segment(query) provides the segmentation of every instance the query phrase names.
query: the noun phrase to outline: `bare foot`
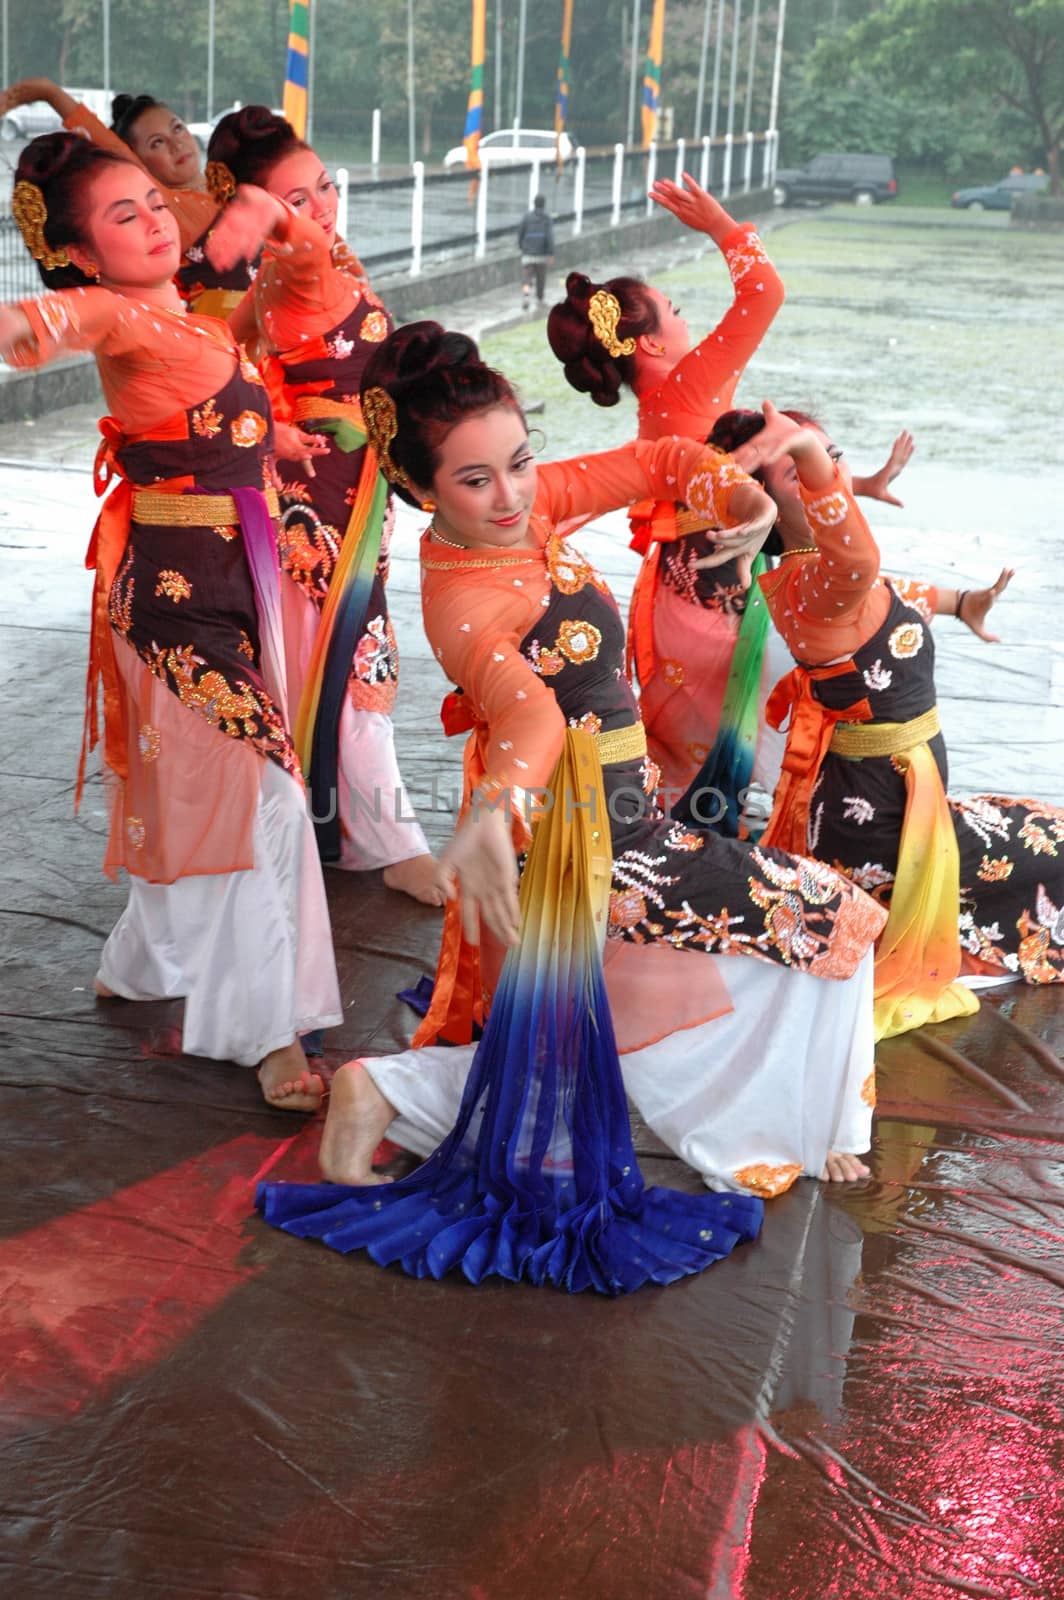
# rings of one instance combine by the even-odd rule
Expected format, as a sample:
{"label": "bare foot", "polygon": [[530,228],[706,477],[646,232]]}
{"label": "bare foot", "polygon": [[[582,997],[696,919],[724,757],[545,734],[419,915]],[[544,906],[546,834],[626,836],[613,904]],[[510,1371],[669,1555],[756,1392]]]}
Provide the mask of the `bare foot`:
{"label": "bare foot", "polygon": [[391,1181],[372,1172],[372,1160],[386,1130],[396,1116],[395,1110],[380,1092],[360,1061],[351,1061],[337,1069],[332,1081],[330,1103],[319,1156],[319,1162],[323,1178],[330,1182],[355,1186],[374,1185]]}
{"label": "bare foot", "polygon": [[870,1176],[870,1168],[854,1155],[832,1151],[828,1153],[824,1169],[821,1175],[821,1181],[840,1182],[853,1182]]}
{"label": "bare foot", "polygon": [[387,888],[406,894],[425,905],[440,907],[444,904],[444,896],[437,879],[438,864],[432,854],[423,854],[392,864],[384,869],[383,879]]}
{"label": "bare foot", "polygon": [[273,1107],[292,1111],[313,1113],[319,1109],[324,1095],[324,1083],[319,1075],[308,1070],[307,1060],[298,1041],[269,1053],[258,1067],[258,1076],[265,1101]]}
{"label": "bare foot", "polygon": [[93,979],[93,988],[94,992],[97,997],[109,999],[117,997],[116,992],[111,989],[97,976]]}

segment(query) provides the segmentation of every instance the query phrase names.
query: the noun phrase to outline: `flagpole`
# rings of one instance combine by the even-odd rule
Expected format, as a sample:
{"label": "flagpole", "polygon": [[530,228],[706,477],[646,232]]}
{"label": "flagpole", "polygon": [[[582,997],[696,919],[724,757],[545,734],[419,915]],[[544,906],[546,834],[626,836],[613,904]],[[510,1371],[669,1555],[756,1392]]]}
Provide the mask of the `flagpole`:
{"label": "flagpole", "polygon": [[637,100],[638,67],[640,59],[639,42],[641,0],[633,0],[633,12],[631,50],[631,64],[626,145],[630,147],[634,144]]}
{"label": "flagpole", "polygon": [[415,68],[414,24],[413,0],[408,0],[407,11],[407,81],[409,162],[412,166],[416,158]]}
{"label": "flagpole", "polygon": [[308,0],[308,74],[307,97],[307,126],[306,137],[308,144],[313,142],[314,83],[315,69],[315,39],[317,0]]}
{"label": "flagpole", "polygon": [[497,131],[502,125],[503,50],[503,0],[495,0],[495,17],[494,82],[494,127]]}
{"label": "flagpole", "polygon": [[520,0],[517,75],[515,98],[514,129],[520,129],[523,112],[523,100],[527,22],[527,0]]}
{"label": "flagpole", "polygon": [[694,133],[694,138],[696,142],[702,137],[702,123],[704,108],[708,52],[711,24],[712,6],[713,0],[705,0],[698,80]]}
{"label": "flagpole", "polygon": [[206,113],[208,122],[212,121],[214,112],[215,43],[215,12],[216,0],[209,0],[208,7],[208,43],[207,66],[207,108]]}
{"label": "flagpole", "polygon": [[753,88],[755,79],[756,45],[759,23],[760,0],[754,0],[754,6],[750,29],[750,35],[744,117],[744,135],[751,131],[752,119]]}

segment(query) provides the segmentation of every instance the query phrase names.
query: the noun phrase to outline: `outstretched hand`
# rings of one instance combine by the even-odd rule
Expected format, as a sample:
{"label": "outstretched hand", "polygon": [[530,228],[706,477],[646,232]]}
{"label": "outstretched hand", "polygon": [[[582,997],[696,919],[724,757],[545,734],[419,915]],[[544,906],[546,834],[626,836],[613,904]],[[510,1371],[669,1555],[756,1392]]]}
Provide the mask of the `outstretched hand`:
{"label": "outstretched hand", "polygon": [[744,589],[749,588],[752,580],[752,563],[775,524],[778,512],[775,503],[756,483],[739,485],[732,493],[731,506],[742,519],[737,525],[713,533],[714,551],[692,563],[696,570],[711,569],[731,561],[736,561],[738,579]]}
{"label": "outstretched hand", "polygon": [[668,179],[658,179],[649,191],[650,199],[676,216],[681,223],[695,231],[703,232],[719,243],[735,226],[734,220],[722,205],[685,172],[682,186]]}
{"label": "outstretched hand", "polygon": [[886,463],[875,473],[868,477],[854,478],[854,492],[865,498],[874,499],[901,509],[903,503],[889,491],[889,485],[900,475],[911,459],[915,450],[915,442],[912,433],[904,429],[895,440]]}
{"label": "outstretched hand", "polygon": [[1008,586],[1015,574],[1015,570],[1005,567],[993,584],[986,588],[964,592],[960,598],[958,614],[960,620],[979,638],[985,642],[1000,642],[1000,637],[986,632],[985,621],[989,610]]}
{"label": "outstretched hand", "polygon": [[507,947],[518,944],[520,924],[517,863],[513,847],[509,806],[475,803],[441,854],[436,883],[446,899],[453,900],[460,892],[463,933],[468,943],[478,945],[480,941],[480,922],[482,917],[492,935]]}
{"label": "outstretched hand", "polygon": [[284,219],[286,212],[280,201],[263,189],[253,185],[240,185],[232,199],[224,208],[208,233],[205,248],[208,259],[218,272],[229,271],[241,261],[253,261],[258,254],[264,241]]}

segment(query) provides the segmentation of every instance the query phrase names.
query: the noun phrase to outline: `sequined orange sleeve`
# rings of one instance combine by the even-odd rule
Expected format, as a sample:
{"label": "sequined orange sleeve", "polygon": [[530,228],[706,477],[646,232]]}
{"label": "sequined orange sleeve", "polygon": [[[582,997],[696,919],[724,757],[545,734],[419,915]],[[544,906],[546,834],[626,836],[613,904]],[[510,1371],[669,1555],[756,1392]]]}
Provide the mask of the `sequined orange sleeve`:
{"label": "sequined orange sleeve", "polygon": [[282,352],[295,348],[302,340],[331,331],[356,305],[365,289],[355,277],[334,263],[326,236],[317,224],[289,209],[281,235],[267,243],[263,263],[252,289],[259,326],[271,349]]}
{"label": "sequined orange sleeve", "polygon": [[812,490],[798,482],[806,515],[816,546],[816,556],[796,553],[784,559],[779,570],[764,574],[759,581],[767,597],[773,621],[794,655],[801,661],[817,663],[836,659],[857,648],[880,625],[890,601],[885,586],[879,583],[879,549],[864,517],[836,469],[832,482]]}
{"label": "sequined orange sleeve", "polygon": [[540,552],[528,564],[497,568],[468,566],[461,572],[432,582],[435,574],[427,574],[423,587],[423,610],[426,632],[438,661],[451,681],[464,691],[473,712],[486,729],[480,745],[487,779],[518,790],[543,786],[548,782],[564,743],[565,720],[553,693],[517,648],[539,613],[549,585]]}
{"label": "sequined orange sleeve", "polygon": [[734,293],[733,302],[717,326],[675,366],[661,387],[641,397],[639,407],[639,437],[655,439],[670,433],[704,439],[718,417],[732,406],[738,381],[784,302],[784,285],[767,256],[753,224],[745,223],[731,231],[720,244],[731,277]]}
{"label": "sequined orange sleeve", "polygon": [[[218,208],[213,198],[204,190],[172,190],[152,177],[179,224],[182,255],[201,237],[217,215]],[[85,105],[78,103],[75,109],[63,121],[68,130],[83,133],[97,146],[121,157],[147,172],[146,168],[128,145],[98,119]]]}
{"label": "sequined orange sleeve", "polygon": [[616,450],[544,465],[539,470],[535,512],[563,533],[569,533],[596,516],[646,498],[681,500],[716,526],[730,526],[739,520],[730,513],[731,496],[738,487],[750,485],[751,480],[730,458],[691,439],[672,437],[651,442],[640,440]]}

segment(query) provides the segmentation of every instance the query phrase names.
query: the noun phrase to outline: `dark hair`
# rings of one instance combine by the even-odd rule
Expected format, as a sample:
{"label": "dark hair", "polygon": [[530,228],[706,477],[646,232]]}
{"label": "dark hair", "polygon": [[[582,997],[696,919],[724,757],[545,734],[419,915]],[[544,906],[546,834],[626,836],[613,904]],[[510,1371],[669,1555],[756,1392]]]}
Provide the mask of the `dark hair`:
{"label": "dark hair", "polygon": [[539,210],[545,209],[546,205],[546,199],[545,195],[541,193],[537,193],[534,197],[533,202],[533,208]]}
{"label": "dark hair", "polygon": [[224,115],[216,126],[208,147],[208,162],[221,162],[229,169],[238,184],[248,183],[264,186],[274,166],[294,151],[309,148],[297,135],[289,122],[263,105],[250,105]]}
{"label": "dark hair", "polygon": [[587,310],[592,296],[601,289],[613,294],[620,303],[621,313],[616,332],[618,341],[658,331],[659,316],[645,283],[636,277],[619,277],[600,284],[593,283],[583,274],[571,272],[566,279],[566,300],[553,306],[547,319],[547,337],[553,351],[563,366],[566,379],[575,390],[589,394],[599,406],[614,406],[618,401],[622,385],[631,386],[636,372],[636,355],[611,357],[592,329]]}
{"label": "dark hair", "polygon": [[[20,153],[14,181],[32,183],[40,189],[47,213],[42,235],[53,252],[72,244],[84,247],[86,241],[90,183],[93,176],[107,166],[136,166],[133,162],[94,146],[78,134],[59,131],[34,138]],[[84,286],[94,282],[75,265],[48,268],[38,261],[38,271],[48,288]]]}
{"label": "dark hair", "polygon": [[[706,442],[730,454],[763,431],[766,425],[764,414],[760,411],[733,409],[718,416]],[[777,525],[773,527],[762,548],[765,556],[779,556],[783,550],[783,542]],[[759,468],[749,473],[753,479],[764,486],[764,472]]]}
{"label": "dark hair", "polygon": [[111,129],[125,142],[131,145],[134,126],[142,114],[148,110],[166,104],[145,93],[134,96],[124,93],[115,96],[112,105],[112,118]]}
{"label": "dark hair", "polygon": [[[397,434],[390,447],[391,460],[405,471],[413,483],[427,488],[439,467],[439,447],[453,427],[464,420],[498,406],[510,406],[524,419],[519,400],[505,376],[482,361],[475,341],[461,333],[448,331],[435,321],[418,321],[399,328],[377,347],[368,361],[361,380],[362,401],[369,389],[378,387],[388,392],[396,407]],[[419,503],[401,484],[395,489],[411,506]]]}

